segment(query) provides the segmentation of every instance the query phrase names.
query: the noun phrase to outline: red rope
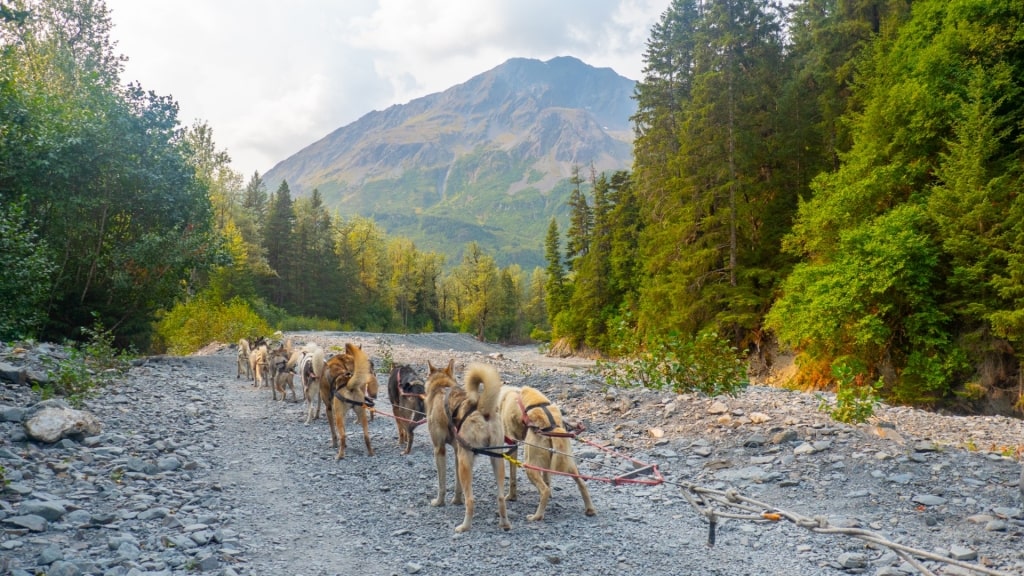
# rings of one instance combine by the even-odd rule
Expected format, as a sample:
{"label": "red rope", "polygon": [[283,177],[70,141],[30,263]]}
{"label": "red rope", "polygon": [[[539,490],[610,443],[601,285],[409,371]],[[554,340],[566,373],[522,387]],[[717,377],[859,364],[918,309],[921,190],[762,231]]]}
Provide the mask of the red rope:
{"label": "red rope", "polygon": [[[664,483],[664,478],[658,468],[657,464],[648,464],[616,451],[612,450],[594,442],[577,436],[576,439],[610,454],[631,461],[639,469],[650,468],[653,479],[645,479],[612,477],[592,476],[579,473],[575,474],[546,468],[529,464],[516,460],[514,464],[525,469],[530,469],[546,473],[583,479],[610,483],[617,486],[624,484],[635,484],[652,486]],[[515,460],[510,457],[510,461]],[[627,471],[624,475],[629,474]]]}
{"label": "red rope", "polygon": [[374,408],[373,411],[386,417],[405,422],[414,424],[414,425],[418,426],[426,422],[426,418],[419,420],[413,420],[401,417],[390,413],[386,413],[381,411]]}

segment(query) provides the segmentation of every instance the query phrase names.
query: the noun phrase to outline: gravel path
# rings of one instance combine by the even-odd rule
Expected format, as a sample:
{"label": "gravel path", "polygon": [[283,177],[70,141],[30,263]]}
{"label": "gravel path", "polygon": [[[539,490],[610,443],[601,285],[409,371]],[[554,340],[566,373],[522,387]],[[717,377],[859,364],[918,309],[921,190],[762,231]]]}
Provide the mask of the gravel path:
{"label": "gravel path", "polygon": [[[28,407],[37,400],[23,387],[5,383],[0,396],[0,461],[9,482],[0,502],[0,574],[100,574],[114,576],[206,572],[225,575],[472,574],[618,575],[623,574],[765,575],[910,574],[915,571],[888,550],[847,537],[813,533],[790,524],[721,519],[714,548],[706,547],[708,525],[683,498],[679,483],[726,489],[838,526],[870,529],[906,545],[988,566],[1005,574],[1024,574],[1024,516],[1020,499],[1020,463],[1000,453],[1024,442],[1021,420],[991,418],[955,418],[884,406],[871,426],[838,425],[817,411],[816,397],[773,388],[752,387],[737,398],[712,399],[644,390],[608,390],[586,370],[588,361],[549,359],[526,347],[508,348],[481,344],[464,335],[438,334],[381,337],[362,333],[294,333],[295,342],[315,341],[329,348],[350,341],[363,345],[379,367],[386,357],[424,371],[427,359],[437,364],[454,357],[458,373],[470,360],[494,363],[508,384],[536,386],[587,426],[589,438],[658,465],[667,482],[653,487],[588,482],[598,516],[585,517],[579,493],[568,478],[555,478],[552,499],[543,522],[526,522],[537,503],[537,492],[521,473],[519,501],[509,503],[510,532],[498,529],[491,467],[479,458],[474,475],[478,514],[469,533],[454,533],[463,513],[462,506],[429,507],[437,482],[426,429],[417,429],[412,455],[401,456],[394,421],[379,414],[370,425],[375,456],[367,456],[357,425],[350,416],[347,458],[335,462],[324,419],[304,426],[302,403],[272,402],[269,391],[235,378],[234,349],[217,345],[189,358],[152,358],[133,369],[125,385],[85,404],[105,425],[102,435],[48,445],[28,441],[20,425]],[[576,451],[583,473],[603,475],[623,461],[577,443]],[[962,568],[925,561],[936,574],[972,574]],[[386,374],[377,374],[382,386],[379,409],[387,411]],[[44,525],[23,520],[46,507],[50,505]],[[449,485],[455,477],[449,455]]]}

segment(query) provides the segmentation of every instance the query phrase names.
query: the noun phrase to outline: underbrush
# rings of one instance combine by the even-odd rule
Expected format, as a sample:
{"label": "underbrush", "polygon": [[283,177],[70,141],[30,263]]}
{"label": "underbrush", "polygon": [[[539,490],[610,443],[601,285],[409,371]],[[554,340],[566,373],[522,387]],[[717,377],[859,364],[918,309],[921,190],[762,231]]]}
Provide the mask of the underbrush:
{"label": "underbrush", "polygon": [[237,298],[225,303],[210,297],[199,296],[189,301],[178,304],[170,311],[165,313],[156,323],[153,345],[154,351],[160,353],[164,352],[176,355],[187,355],[214,341],[230,343],[257,335],[268,335],[272,333],[272,329],[264,319],[254,311],[248,302]]}
{"label": "underbrush", "polygon": [[45,356],[42,361],[47,370],[47,382],[33,384],[33,389],[43,400],[55,397],[64,397],[71,405],[78,406],[86,398],[95,394],[125,375],[130,366],[130,360],[134,354],[130,351],[116,349],[113,345],[114,336],[112,331],[105,329],[97,320],[92,328],[82,328],[82,332],[88,338],[82,343],[68,344],[64,356]]}
{"label": "underbrush", "polygon": [[622,325],[613,341],[619,343],[614,351],[617,360],[598,359],[595,369],[609,385],[619,387],[641,386],[657,390],[669,389],[677,393],[698,392],[708,396],[735,395],[748,385],[745,356],[714,331],[702,332],[691,338],[685,337],[678,333],[654,336],[646,342],[641,342]]}

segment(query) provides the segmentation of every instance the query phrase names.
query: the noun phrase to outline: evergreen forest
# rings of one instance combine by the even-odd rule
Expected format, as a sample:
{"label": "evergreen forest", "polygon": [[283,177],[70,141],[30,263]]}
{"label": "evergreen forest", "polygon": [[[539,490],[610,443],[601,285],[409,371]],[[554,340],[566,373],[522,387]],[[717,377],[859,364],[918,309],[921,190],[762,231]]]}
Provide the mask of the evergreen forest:
{"label": "evergreen forest", "polygon": [[238,175],[205,122],[182,127],[176,101],[121,80],[124,58],[113,51],[109,13],[101,0],[2,0],[0,15],[0,339],[77,340],[98,329],[111,331],[119,347],[187,353],[205,344],[280,329],[345,329],[378,332],[465,331],[481,339],[506,342],[541,341],[556,349],[611,358],[638,357],[652,350],[710,344],[710,353],[742,357],[756,376],[784,355],[795,355],[795,387],[820,390],[842,382],[875,390],[894,403],[1024,413],[1024,173],[1024,2],[1002,0],[671,0],[647,39],[643,77],[637,83],[633,169],[609,174],[578,167],[568,185],[569,220],[548,223],[543,268],[500,267],[479,244],[466,245],[458,262],[418,248],[408,239],[390,236],[372,219],[329,211],[319,192],[294,198],[286,182],[268,191],[259,174]]}

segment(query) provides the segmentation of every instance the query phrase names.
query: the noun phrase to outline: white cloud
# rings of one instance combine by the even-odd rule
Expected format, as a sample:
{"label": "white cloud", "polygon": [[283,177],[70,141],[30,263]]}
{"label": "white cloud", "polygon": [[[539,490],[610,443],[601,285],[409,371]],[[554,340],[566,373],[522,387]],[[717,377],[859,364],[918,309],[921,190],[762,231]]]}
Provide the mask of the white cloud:
{"label": "white cloud", "polygon": [[210,124],[219,147],[227,149],[240,173],[263,172],[308,144],[372,111],[445,89],[492,68],[512,57],[550,58],[569,54],[595,66],[607,66],[630,78],[639,78],[644,47],[650,29],[670,0],[403,0],[296,0],[286,3],[274,0],[109,0],[118,51],[129,57],[123,80],[138,80],[145,89],[174,97],[180,104],[183,124],[200,118]]}

